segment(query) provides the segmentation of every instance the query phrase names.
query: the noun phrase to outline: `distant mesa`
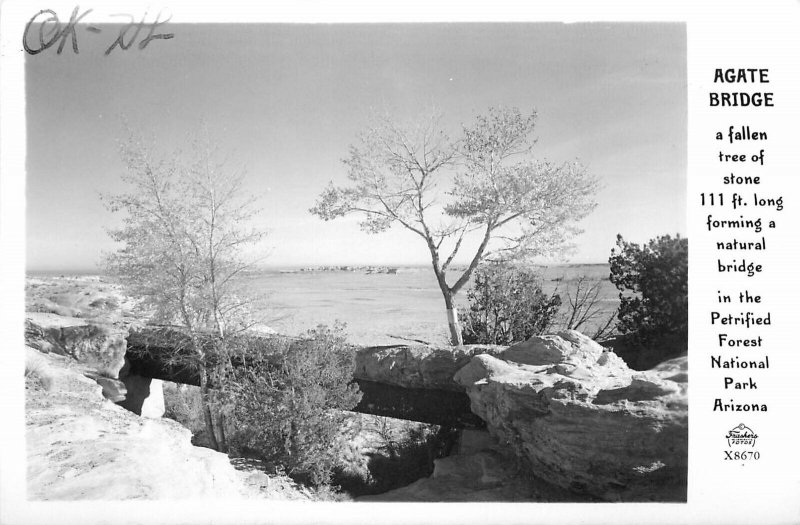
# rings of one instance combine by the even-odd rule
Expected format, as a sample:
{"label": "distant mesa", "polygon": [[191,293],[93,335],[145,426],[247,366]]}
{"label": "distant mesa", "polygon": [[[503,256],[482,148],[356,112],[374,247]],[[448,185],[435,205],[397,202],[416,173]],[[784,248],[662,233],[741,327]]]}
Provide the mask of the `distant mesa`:
{"label": "distant mesa", "polygon": [[[391,275],[400,274],[425,272],[429,271],[429,265],[401,265],[397,266],[379,265],[329,265],[311,266],[296,268],[285,268],[271,271],[276,271],[281,274],[321,273],[323,272],[330,273],[345,272],[369,274],[387,274]],[[466,266],[453,265],[449,269],[454,272],[462,272],[466,270]]]}
{"label": "distant mesa", "polygon": [[[289,274],[300,273],[331,272],[354,272],[370,274],[397,274],[400,267],[378,266],[369,265],[363,266],[356,266],[343,265],[339,266],[329,266],[307,267],[296,269],[281,270],[280,273],[285,273]],[[409,271],[416,271],[416,269],[409,268]]]}

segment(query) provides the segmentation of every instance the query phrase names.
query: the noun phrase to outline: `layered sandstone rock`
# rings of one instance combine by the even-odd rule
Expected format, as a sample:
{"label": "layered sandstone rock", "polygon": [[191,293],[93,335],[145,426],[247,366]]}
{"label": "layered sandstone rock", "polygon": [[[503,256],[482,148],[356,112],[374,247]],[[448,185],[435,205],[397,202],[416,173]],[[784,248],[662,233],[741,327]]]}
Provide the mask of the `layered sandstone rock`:
{"label": "layered sandstone rock", "polygon": [[370,347],[360,349],[357,353],[354,378],[390,384],[407,388],[464,391],[463,387],[453,380],[454,374],[461,368],[470,362],[473,356],[480,354],[499,354],[505,347],[488,345],[467,345],[460,347],[439,347],[424,345],[396,345],[392,346]]}
{"label": "layered sandstone rock", "polygon": [[614,501],[682,501],[686,497],[687,432],[686,358],[678,358],[646,372],[634,372],[617,356],[581,334],[570,330],[554,336],[536,337],[507,349],[498,356],[477,355],[455,375],[455,380],[467,389],[473,411],[486,421],[489,431],[528,463],[535,476],[575,492]]}
{"label": "layered sandstone rock", "polygon": [[191,446],[191,433],[174,421],[139,417],[104,398],[97,383],[85,377],[80,367],[68,356],[46,355],[28,347],[27,362],[31,373],[26,384],[27,491],[30,500],[206,499],[239,498],[308,499],[309,495],[294,487],[285,478],[275,478],[254,470],[240,471],[231,465],[226,455],[204,448]]}
{"label": "layered sandstone rock", "polygon": [[107,377],[116,378],[125,361],[128,329],[126,327],[103,321],[71,317],[63,317],[52,313],[26,312],[25,329],[26,343],[44,353],[52,353],[69,356],[87,368]]}

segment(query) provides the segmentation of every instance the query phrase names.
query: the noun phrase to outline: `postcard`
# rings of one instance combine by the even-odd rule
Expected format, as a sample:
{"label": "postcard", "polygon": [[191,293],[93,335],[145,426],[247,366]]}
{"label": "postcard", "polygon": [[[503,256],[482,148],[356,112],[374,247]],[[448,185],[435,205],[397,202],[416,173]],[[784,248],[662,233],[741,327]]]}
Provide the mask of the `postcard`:
{"label": "postcard", "polygon": [[800,359],[794,349],[797,285],[796,123],[800,121],[800,3],[788,1],[728,4],[720,2],[542,2],[518,7],[510,3],[326,2],[197,5],[190,2],[3,2],[0,83],[0,232],[2,277],[3,411],[0,483],[1,523],[794,523],[800,520],[800,467],[796,447],[798,401],[794,378]]}

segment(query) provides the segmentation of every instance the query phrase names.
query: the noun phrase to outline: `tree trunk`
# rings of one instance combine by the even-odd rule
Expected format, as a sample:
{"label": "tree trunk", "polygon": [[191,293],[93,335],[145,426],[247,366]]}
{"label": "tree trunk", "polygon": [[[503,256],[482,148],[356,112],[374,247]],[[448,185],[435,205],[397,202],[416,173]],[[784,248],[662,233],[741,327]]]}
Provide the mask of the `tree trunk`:
{"label": "tree trunk", "polygon": [[204,369],[200,371],[201,393],[201,402],[206,428],[206,432],[208,435],[209,443],[212,449],[219,450],[219,446],[214,429],[213,419],[210,407],[208,401],[209,391],[207,373]]}
{"label": "tree trunk", "polygon": [[220,434],[218,443],[219,445],[219,451],[227,453],[228,449],[227,444],[227,440],[225,430],[225,420],[224,413],[220,410],[218,414],[217,421],[217,428]]}
{"label": "tree trunk", "polygon": [[433,270],[445,301],[451,345],[456,346],[461,346],[463,342],[457,311],[453,302],[454,292],[458,290],[463,284],[457,284],[458,287],[448,287],[446,280],[446,274],[439,264],[439,259],[438,250],[430,236],[427,239],[429,249],[431,254]]}
{"label": "tree trunk", "polygon": [[459,346],[463,345],[463,339],[460,324],[458,320],[458,316],[457,309],[454,304],[452,294],[448,291],[443,291],[446,307],[449,331],[451,344],[454,346]]}
{"label": "tree trunk", "polygon": [[[227,345],[221,325],[217,325],[219,340],[216,344],[215,355],[220,362],[213,368],[213,379],[216,385],[220,388],[225,384],[227,375],[227,369],[230,364],[230,358],[228,352]],[[217,450],[221,452],[228,452],[226,433],[224,428],[225,422],[224,407],[219,405],[216,410],[215,427],[218,433],[216,437],[217,443]]]}

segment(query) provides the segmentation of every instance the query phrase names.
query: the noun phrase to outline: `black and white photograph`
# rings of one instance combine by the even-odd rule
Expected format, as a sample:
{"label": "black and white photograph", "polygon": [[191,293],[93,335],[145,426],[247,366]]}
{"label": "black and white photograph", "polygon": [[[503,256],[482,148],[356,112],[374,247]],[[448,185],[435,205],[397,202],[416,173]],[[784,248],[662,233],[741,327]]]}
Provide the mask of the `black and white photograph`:
{"label": "black and white photograph", "polygon": [[[27,504],[88,503],[112,510],[116,503],[197,501],[214,508],[263,503],[302,509],[323,505],[331,516],[402,510],[413,504],[476,504],[489,523],[494,504],[628,508],[632,502],[687,507],[690,497],[690,354],[711,352],[711,369],[725,368],[724,389],[715,404],[691,409],[726,418],[718,446],[755,448],[760,419],[733,413],[742,400],[752,412],[767,411],[754,380],[727,368],[769,368],[769,358],[741,346],[762,346],[761,332],[744,335],[712,311],[714,339],[691,345],[689,240],[695,194],[690,192],[690,24],[681,19],[608,20],[336,21],[180,20],[185,4],[170,6],[15,5],[26,13],[19,43],[24,79],[24,247],[20,248],[24,312],[24,380],[20,369],[24,474],[17,482]],[[731,199],[724,194],[702,193],[704,221],[730,228],[740,209],[706,209]],[[731,118],[720,145],[719,163],[737,141],[768,140]],[[206,522],[197,508],[185,516],[173,509],[154,522]],[[737,260],[757,252],[721,252],[719,272],[736,272]],[[735,250],[762,236],[725,230]],[[754,206],[784,205],[759,186]],[[750,173],[723,166],[731,176]],[[125,516],[103,515],[108,524]]]}
{"label": "black and white photograph", "polygon": [[[240,492],[254,497],[386,501],[680,501],[686,498],[687,426],[686,386],[687,242],[684,236],[686,149],[686,38],[683,24],[267,24],[181,25],[160,22],[154,12],[137,38],[115,25],[81,37],[79,53],[46,51],[26,57],[28,144],[26,328],[29,496],[42,499],[208,497]],[[26,35],[31,47],[50,23],[45,20]],[[118,46],[97,42],[123,33]],[[150,30],[161,36],[139,50]]]}

